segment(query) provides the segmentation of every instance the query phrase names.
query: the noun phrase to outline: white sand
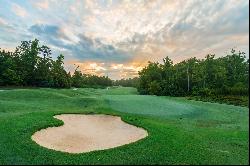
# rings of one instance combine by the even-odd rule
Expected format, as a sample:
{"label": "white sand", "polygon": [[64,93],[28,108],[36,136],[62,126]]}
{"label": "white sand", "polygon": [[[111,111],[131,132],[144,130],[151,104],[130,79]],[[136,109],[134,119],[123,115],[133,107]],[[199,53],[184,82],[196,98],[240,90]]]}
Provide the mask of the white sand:
{"label": "white sand", "polygon": [[65,152],[74,153],[80,153],[93,151],[98,150],[102,150],[116,147],[134,142],[146,137],[149,134],[144,129],[133,126],[122,121],[120,117],[107,115],[90,115],[68,114],[67,114],[53,116],[56,118],[64,121],[64,125],[59,127],[50,127],[46,129],[43,129],[37,132],[32,136],[32,140],[33,140],[40,145],[47,148]]}

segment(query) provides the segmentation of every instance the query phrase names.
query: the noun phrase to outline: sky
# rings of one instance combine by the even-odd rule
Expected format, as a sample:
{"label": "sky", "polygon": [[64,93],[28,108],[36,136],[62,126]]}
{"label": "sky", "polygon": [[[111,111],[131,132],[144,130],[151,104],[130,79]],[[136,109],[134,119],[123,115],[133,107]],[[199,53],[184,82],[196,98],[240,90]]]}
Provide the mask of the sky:
{"label": "sky", "polygon": [[77,65],[84,73],[108,76],[113,79],[130,78],[137,76],[139,71],[150,61],[156,62],[157,61],[161,62],[164,57],[169,56],[176,63],[192,57],[203,58],[209,53],[216,54],[216,57],[225,56],[232,48],[245,52],[248,59],[249,57],[249,0],[0,0],[0,48],[8,50],[14,50],[16,46],[20,44],[20,41],[38,39],[40,43],[49,46],[52,50],[53,58],[56,58],[61,52],[65,57],[64,66],[67,71],[74,71]]}

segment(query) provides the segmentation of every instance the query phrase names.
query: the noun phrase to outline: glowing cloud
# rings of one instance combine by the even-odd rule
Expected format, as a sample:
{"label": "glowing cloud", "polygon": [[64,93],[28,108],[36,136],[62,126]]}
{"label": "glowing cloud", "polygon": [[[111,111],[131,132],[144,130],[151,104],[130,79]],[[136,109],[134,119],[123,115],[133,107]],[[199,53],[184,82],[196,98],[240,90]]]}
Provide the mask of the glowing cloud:
{"label": "glowing cloud", "polygon": [[49,8],[49,4],[48,0],[44,0],[40,1],[40,0],[39,1],[37,0],[35,2],[34,0],[34,5],[40,9],[43,10],[44,9],[48,9]]}
{"label": "glowing cloud", "polygon": [[13,3],[12,6],[12,11],[18,16],[22,17],[26,17],[28,15],[25,9],[16,4]]}
{"label": "glowing cloud", "polygon": [[8,24],[7,21],[0,17],[0,25],[3,25],[4,26]]}

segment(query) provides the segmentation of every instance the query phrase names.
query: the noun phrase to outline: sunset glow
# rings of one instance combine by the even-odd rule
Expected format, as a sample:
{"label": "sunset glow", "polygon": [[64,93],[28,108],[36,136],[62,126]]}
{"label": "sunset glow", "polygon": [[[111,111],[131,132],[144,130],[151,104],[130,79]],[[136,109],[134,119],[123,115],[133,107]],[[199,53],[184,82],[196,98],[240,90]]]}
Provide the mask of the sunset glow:
{"label": "sunset glow", "polygon": [[87,0],[83,1],[77,0],[63,0],[59,2],[54,0],[0,0],[0,44],[3,49],[12,50],[19,44],[21,40],[32,40],[36,38],[51,48],[53,52],[53,57],[58,56],[61,52],[65,57],[65,68],[72,72],[78,66],[85,73],[109,76],[113,79],[135,77],[140,70],[146,65],[148,61],[161,61],[164,57],[168,56],[176,62],[192,57],[204,58],[206,54],[213,53],[217,56],[223,56],[233,48],[246,52],[246,56],[249,57],[249,15],[249,2],[245,0],[219,0],[215,1],[201,0],[132,0]]}

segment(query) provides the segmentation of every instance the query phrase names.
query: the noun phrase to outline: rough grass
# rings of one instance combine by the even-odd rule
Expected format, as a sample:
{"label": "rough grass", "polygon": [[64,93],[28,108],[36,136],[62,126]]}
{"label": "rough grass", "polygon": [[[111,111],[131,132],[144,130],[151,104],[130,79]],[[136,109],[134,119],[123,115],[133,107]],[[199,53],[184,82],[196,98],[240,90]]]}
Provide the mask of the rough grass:
{"label": "rough grass", "polygon": [[[71,89],[26,89],[8,90],[0,91],[0,164],[248,164],[249,160],[248,156],[249,130],[248,124],[249,120],[249,112],[248,108],[229,105],[187,100],[183,98],[179,98],[148,96],[142,96],[136,95],[136,90],[132,88],[112,88],[108,90],[104,89],[79,89],[75,91]],[[121,116],[123,120],[131,124],[145,128],[149,133],[149,137],[135,143],[108,150],[79,154],[70,154],[51,150],[41,147],[31,140],[31,135],[37,130],[51,126],[57,126],[62,125],[62,122],[53,118],[53,115],[64,113],[101,113]]]}
{"label": "rough grass", "polygon": [[205,97],[199,96],[194,96],[186,97],[190,100],[195,100],[207,102],[212,102],[223,103],[231,105],[240,106],[244,106],[249,108],[249,96],[245,96],[233,95],[235,96],[231,95],[232,96],[228,95],[220,95],[216,96],[209,96]]}

